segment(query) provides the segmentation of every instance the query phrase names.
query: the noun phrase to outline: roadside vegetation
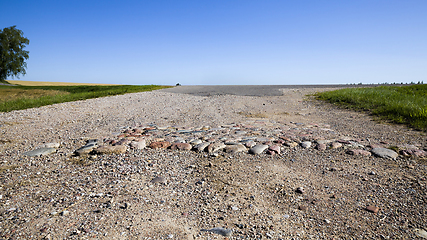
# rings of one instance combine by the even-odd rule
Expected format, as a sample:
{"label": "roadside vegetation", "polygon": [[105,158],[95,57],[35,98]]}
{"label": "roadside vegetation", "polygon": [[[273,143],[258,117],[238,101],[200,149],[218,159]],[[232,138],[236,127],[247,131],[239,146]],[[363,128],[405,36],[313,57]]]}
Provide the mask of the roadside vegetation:
{"label": "roadside vegetation", "polygon": [[427,84],[415,84],[417,85],[403,86],[382,86],[370,88],[350,88],[342,89],[326,92],[322,92],[315,94],[317,99],[322,100],[352,109],[368,111],[372,114],[381,118],[382,119],[401,124],[405,124],[416,129],[427,131]]}
{"label": "roadside vegetation", "polygon": [[19,86],[0,85],[0,112],[7,112],[15,110],[19,110],[44,106],[58,103],[82,100],[122,94],[139,92],[150,91],[169,87],[166,86],[150,85],[122,85],[100,86],[93,85],[89,86],[85,85],[75,86]]}

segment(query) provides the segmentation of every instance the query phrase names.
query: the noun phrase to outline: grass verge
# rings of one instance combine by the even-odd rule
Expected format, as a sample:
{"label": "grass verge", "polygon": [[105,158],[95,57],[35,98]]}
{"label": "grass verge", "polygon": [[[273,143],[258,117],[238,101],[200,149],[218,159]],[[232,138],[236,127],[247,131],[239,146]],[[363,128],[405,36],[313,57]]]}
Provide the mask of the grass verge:
{"label": "grass verge", "polygon": [[15,110],[19,110],[44,106],[58,103],[82,100],[129,93],[149,91],[165,88],[169,88],[167,86],[149,85],[122,85],[100,86],[88,86],[84,85],[76,86],[14,86],[0,85],[0,112],[7,112]]}
{"label": "grass verge", "polygon": [[326,92],[315,93],[317,99],[322,100],[356,110],[365,110],[383,119],[391,121],[395,123],[404,124],[419,130],[427,131],[427,84],[417,84],[419,85],[403,86],[382,86],[371,88],[349,88]]}

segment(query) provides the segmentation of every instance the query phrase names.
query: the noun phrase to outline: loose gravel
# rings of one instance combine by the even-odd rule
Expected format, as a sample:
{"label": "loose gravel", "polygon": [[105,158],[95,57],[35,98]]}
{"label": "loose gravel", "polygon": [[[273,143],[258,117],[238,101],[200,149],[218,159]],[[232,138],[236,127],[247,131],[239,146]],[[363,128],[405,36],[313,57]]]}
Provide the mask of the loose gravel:
{"label": "loose gravel", "polygon": [[[227,95],[197,96],[159,91],[136,93],[60,104],[0,114],[0,236],[5,239],[284,239],[408,239],[424,238],[427,227],[427,193],[426,189],[427,162],[423,154],[427,147],[425,133],[378,121],[365,113],[348,111],[310,99],[306,94],[328,89],[282,89],[283,95],[262,97]],[[369,153],[378,148],[400,153],[395,159]],[[49,153],[32,156],[28,154],[43,148],[50,149]],[[201,151],[188,150],[189,142],[193,147],[208,142]],[[162,142],[170,143],[167,149],[150,147]],[[76,154],[83,146],[91,146],[87,152]],[[108,152],[93,151],[101,145]],[[248,150],[258,145],[257,152]]]}

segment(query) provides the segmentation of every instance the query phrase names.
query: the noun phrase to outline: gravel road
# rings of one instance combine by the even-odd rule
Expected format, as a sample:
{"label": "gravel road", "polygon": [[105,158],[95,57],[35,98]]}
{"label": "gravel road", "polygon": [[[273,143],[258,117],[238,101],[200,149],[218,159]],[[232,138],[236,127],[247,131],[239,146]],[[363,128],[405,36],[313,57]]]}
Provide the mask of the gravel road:
{"label": "gravel road", "polygon": [[[337,87],[245,86],[182,87],[73,102],[0,114],[0,236],[5,239],[266,239],[415,239],[427,238],[427,195],[426,191],[427,163],[424,155],[427,145],[425,133],[378,121],[364,112],[353,112],[313,100],[305,95],[319,91],[331,90]],[[37,149],[47,155],[29,157]],[[374,149],[388,151],[385,155],[379,156]],[[89,149],[88,154],[75,151],[82,148]]]}

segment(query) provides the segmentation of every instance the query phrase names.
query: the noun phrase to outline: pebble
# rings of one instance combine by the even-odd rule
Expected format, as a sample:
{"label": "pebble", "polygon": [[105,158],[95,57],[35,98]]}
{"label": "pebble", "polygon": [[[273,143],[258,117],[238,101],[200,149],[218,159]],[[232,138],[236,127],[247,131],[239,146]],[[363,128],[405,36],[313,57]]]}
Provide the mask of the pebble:
{"label": "pebble", "polygon": [[201,229],[201,231],[208,232],[210,232],[220,235],[227,237],[231,236],[232,232],[230,229],[220,228],[222,227],[216,227],[218,228],[206,229]]}
{"label": "pebble", "polygon": [[425,238],[427,239],[427,231],[423,229],[414,228],[416,229],[413,230],[416,236],[420,237]]}
{"label": "pebble", "polygon": [[80,156],[89,154],[92,150],[98,146],[96,142],[90,142],[92,143],[88,143],[82,147],[78,149],[74,152],[75,155]]}
{"label": "pebble", "polygon": [[305,191],[303,187],[298,187],[296,190],[297,193],[303,194]]}
{"label": "pebble", "polygon": [[165,178],[161,176],[158,176],[154,178],[149,182],[154,183],[161,183],[166,184],[166,182],[167,182]]}
{"label": "pebble", "polygon": [[273,145],[271,146],[267,149],[278,154],[280,154],[280,149],[281,151],[280,146],[276,145]]}
{"label": "pebble", "polygon": [[390,149],[384,148],[373,148],[371,151],[374,155],[378,157],[391,159],[395,160],[398,156],[398,153]]}
{"label": "pebble", "polygon": [[258,144],[260,145],[256,145],[249,150],[249,153],[256,155],[256,154],[260,154],[265,151],[268,147],[268,145]]}
{"label": "pebble", "polygon": [[365,150],[359,149],[351,149],[353,150],[348,150],[347,153],[351,155],[360,156],[358,155],[363,156],[371,156],[371,152]]}
{"label": "pebble", "polygon": [[190,150],[192,149],[192,145],[188,143],[173,143],[170,148],[173,150]]}
{"label": "pebble", "polygon": [[244,145],[240,144],[236,144],[238,145],[227,145],[225,148],[225,152],[228,153],[234,154],[235,153],[242,152],[246,152],[247,150],[247,149]]}
{"label": "pebble", "polygon": [[132,141],[130,144],[130,146],[131,148],[139,150],[147,148],[146,147],[146,141],[144,140],[140,140],[142,141]]}
{"label": "pebble", "polygon": [[32,157],[39,156],[44,156],[53,153],[54,153],[58,150],[55,148],[40,148],[35,150],[29,151],[24,153],[24,155]]}
{"label": "pebble", "polygon": [[207,152],[210,153],[217,152],[217,151],[225,148],[227,146],[222,142],[217,142],[210,144],[207,148]]}
{"label": "pebble", "polygon": [[342,146],[342,144],[338,142],[332,142],[331,144],[331,148],[334,149],[341,148]]}
{"label": "pebble", "polygon": [[170,145],[171,147],[171,143],[166,141],[162,141],[158,142],[152,142],[149,147],[153,149],[161,149],[159,148],[165,149],[169,147]]}
{"label": "pebble", "polygon": [[305,141],[300,144],[302,148],[303,147],[305,149],[307,149],[311,147],[312,143],[309,141]]}
{"label": "pebble", "polygon": [[194,149],[199,152],[203,152],[206,148],[207,147],[211,144],[207,142],[203,142],[203,143],[198,144],[194,146]]}
{"label": "pebble", "polygon": [[370,212],[375,213],[377,213],[379,211],[379,207],[374,206],[370,205],[371,206],[367,206],[365,209]]}

